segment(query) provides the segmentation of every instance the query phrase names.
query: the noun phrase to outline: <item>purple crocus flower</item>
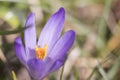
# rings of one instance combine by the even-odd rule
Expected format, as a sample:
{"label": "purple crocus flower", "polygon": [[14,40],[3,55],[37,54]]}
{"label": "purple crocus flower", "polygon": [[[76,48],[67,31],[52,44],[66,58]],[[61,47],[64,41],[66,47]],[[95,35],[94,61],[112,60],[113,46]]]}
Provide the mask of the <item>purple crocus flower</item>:
{"label": "purple crocus flower", "polygon": [[46,24],[42,31],[38,40],[37,42],[36,37],[35,20],[35,15],[36,14],[32,13],[29,15],[25,25],[27,29],[24,31],[24,35],[25,47],[24,47],[20,37],[17,37],[15,40],[14,47],[16,54],[16,55],[22,64],[25,66],[29,73],[31,77],[35,80],[41,80],[50,73],[60,68],[64,63],[65,59],[67,55],[67,51],[70,49],[73,44],[75,39],[75,35],[76,35],[74,31],[72,30],[70,30],[65,33],[61,36],[61,33],[62,31],[65,18],[65,12],[64,8],[60,8],[56,13],[52,15]]}

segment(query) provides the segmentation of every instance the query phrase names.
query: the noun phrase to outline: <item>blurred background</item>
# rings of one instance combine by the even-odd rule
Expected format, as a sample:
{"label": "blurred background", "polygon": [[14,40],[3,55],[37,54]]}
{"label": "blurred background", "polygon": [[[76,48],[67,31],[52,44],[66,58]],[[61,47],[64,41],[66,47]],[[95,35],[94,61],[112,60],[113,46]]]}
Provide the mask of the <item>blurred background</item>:
{"label": "blurred background", "polygon": [[15,54],[13,47],[14,39],[18,36],[19,36],[23,37],[23,33],[26,19],[30,12],[34,12],[36,16],[36,20],[37,36],[39,36],[40,32],[51,15],[57,11],[60,7],[64,7],[66,11],[66,17],[64,25],[64,29],[63,32],[65,32],[70,29],[75,30],[76,34],[77,34],[76,39],[74,45],[69,52],[68,57],[65,63],[64,67],[46,77],[44,80],[60,80],[60,76],[62,71],[62,69],[64,69],[62,76],[62,80],[120,80],[120,21],[119,23],[120,15],[120,0],[0,0],[0,80],[13,80],[12,74],[12,70],[14,71],[17,77],[17,80],[30,80],[30,78],[26,70],[22,64],[19,61]]}

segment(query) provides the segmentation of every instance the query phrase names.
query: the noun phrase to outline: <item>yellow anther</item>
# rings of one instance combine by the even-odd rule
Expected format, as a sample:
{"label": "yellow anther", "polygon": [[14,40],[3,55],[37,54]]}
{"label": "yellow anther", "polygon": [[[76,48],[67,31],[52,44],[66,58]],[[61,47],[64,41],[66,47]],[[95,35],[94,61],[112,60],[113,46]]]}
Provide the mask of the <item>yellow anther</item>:
{"label": "yellow anther", "polygon": [[43,60],[46,56],[47,52],[47,47],[49,46],[45,45],[43,46],[45,47],[39,48],[36,46],[35,48],[36,54],[36,58],[39,59]]}

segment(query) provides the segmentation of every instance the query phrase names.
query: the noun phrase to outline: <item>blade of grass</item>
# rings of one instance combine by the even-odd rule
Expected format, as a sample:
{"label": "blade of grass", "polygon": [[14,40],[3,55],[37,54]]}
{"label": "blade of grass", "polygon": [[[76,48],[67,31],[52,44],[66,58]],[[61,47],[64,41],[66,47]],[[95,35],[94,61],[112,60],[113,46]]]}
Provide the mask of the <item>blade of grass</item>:
{"label": "blade of grass", "polygon": [[107,74],[104,70],[100,65],[97,65],[98,71],[102,76],[104,80],[110,80],[107,76]]}
{"label": "blade of grass", "polygon": [[[108,60],[112,58],[113,59],[115,59],[120,56],[116,53],[119,52],[120,52],[120,46],[106,56],[103,61],[98,64],[101,65],[105,64]],[[97,70],[98,72],[97,65],[93,70],[91,74],[90,75],[87,80],[91,80],[92,77]],[[111,76],[111,72],[107,72],[109,73],[107,74],[111,80],[110,74]]]}
{"label": "blade of grass", "polygon": [[24,31],[25,28],[21,28],[19,29],[9,31],[1,30],[0,31],[0,35],[8,35],[18,33]]}
{"label": "blade of grass", "polygon": [[15,73],[12,69],[12,74],[13,80],[17,80],[17,78]]}
{"label": "blade of grass", "polygon": [[15,30],[8,31],[2,30],[0,30],[0,35],[8,35],[18,33],[24,31],[26,29],[32,27],[30,26],[26,27],[28,28],[25,27],[19,28]]}
{"label": "blade of grass", "polygon": [[93,76],[97,69],[97,67],[95,67],[90,75],[87,80],[91,80],[92,76]]}
{"label": "blade of grass", "polygon": [[28,1],[26,0],[27,1],[23,0],[25,1],[17,0],[0,0],[0,2],[8,2],[15,3],[19,3],[28,5],[33,6],[40,6],[38,5],[34,5],[26,2]]}
{"label": "blade of grass", "polygon": [[17,3],[28,4],[28,5],[30,4],[24,1],[18,0],[0,0],[0,2],[8,2]]}
{"label": "blade of grass", "polygon": [[75,77],[75,80],[79,80],[79,74],[76,68],[74,66],[73,68],[73,73]]}
{"label": "blade of grass", "polygon": [[99,29],[98,34],[102,39],[105,39],[104,36],[105,38],[105,34],[106,30],[105,32],[106,28],[105,25],[106,27],[105,19],[108,19],[109,14],[111,5],[113,0],[106,0],[105,2],[105,6],[103,12],[101,19],[100,17],[98,28],[99,28],[98,31]]}

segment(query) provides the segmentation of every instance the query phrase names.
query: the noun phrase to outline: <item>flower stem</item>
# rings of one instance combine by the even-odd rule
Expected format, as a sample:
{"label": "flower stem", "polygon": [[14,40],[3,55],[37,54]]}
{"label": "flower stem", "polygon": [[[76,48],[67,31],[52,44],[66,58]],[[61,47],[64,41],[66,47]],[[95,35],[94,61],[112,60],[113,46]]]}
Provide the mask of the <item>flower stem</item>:
{"label": "flower stem", "polygon": [[65,64],[64,64],[62,68],[62,70],[60,76],[60,80],[62,80],[62,78],[64,70]]}

